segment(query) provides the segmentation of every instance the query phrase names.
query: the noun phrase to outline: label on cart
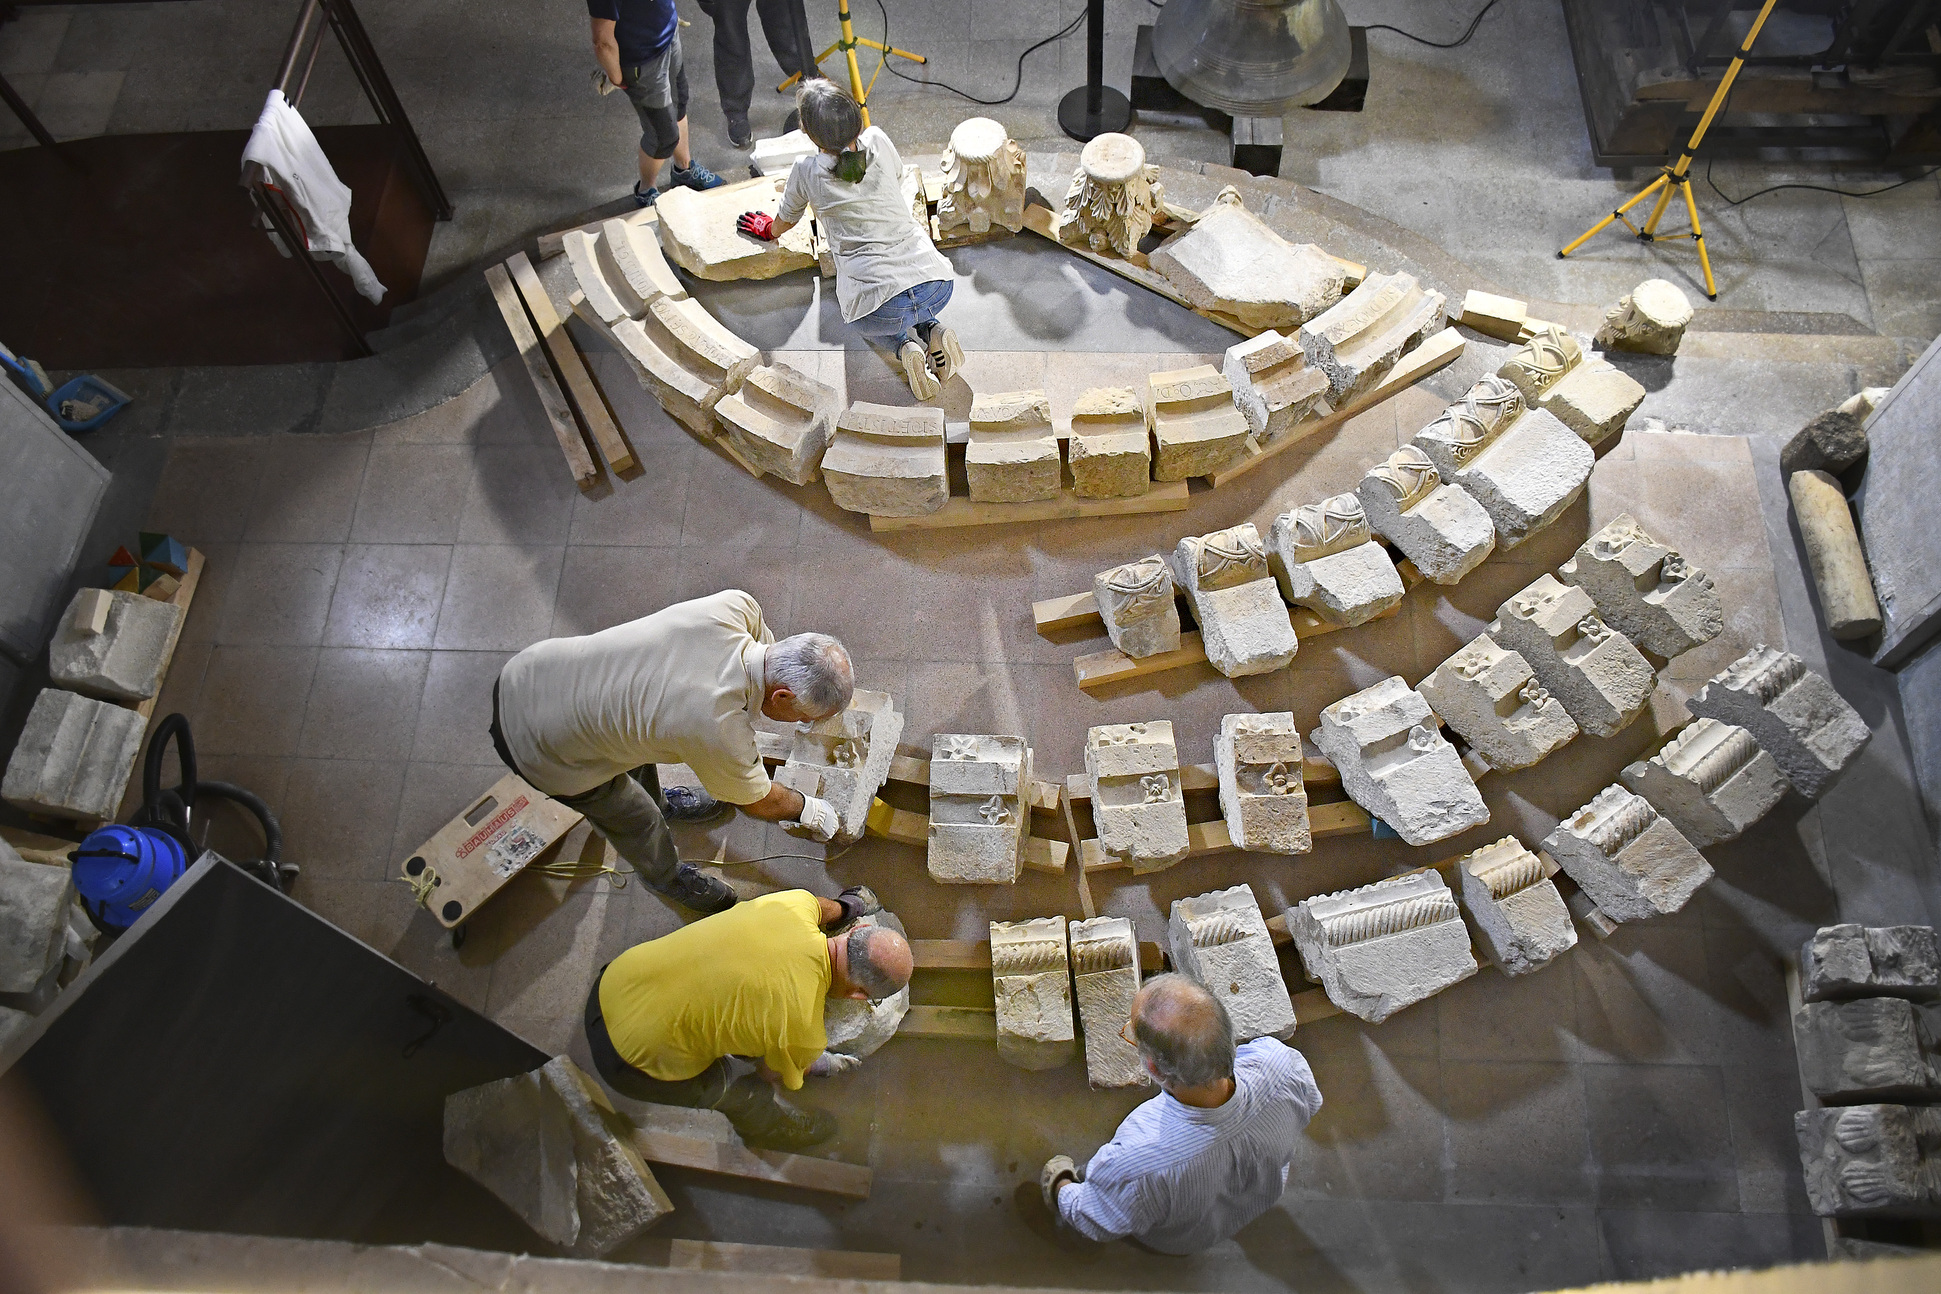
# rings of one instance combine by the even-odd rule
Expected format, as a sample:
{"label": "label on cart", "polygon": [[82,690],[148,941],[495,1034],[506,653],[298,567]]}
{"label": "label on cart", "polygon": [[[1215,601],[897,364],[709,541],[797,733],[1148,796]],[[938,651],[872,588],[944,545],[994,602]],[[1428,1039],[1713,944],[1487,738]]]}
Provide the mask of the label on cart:
{"label": "label on cart", "polygon": [[505,833],[503,837],[493,842],[486,853],[487,866],[499,877],[508,877],[522,869],[550,844],[545,837],[522,824]]}

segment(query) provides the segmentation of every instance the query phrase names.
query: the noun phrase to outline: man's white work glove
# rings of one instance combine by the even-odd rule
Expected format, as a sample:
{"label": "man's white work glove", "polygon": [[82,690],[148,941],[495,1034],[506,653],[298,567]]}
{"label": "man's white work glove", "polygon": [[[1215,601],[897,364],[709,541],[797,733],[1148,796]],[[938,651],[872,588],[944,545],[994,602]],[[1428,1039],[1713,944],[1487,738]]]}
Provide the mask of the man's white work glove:
{"label": "man's white work glove", "polygon": [[602,68],[595,67],[592,74],[592,85],[598,95],[605,96],[620,88],[613,83]]}
{"label": "man's white work glove", "polygon": [[1041,1170],[1040,1179],[1041,1190],[1046,1206],[1054,1216],[1059,1216],[1057,1201],[1058,1184],[1062,1181],[1079,1181],[1080,1176],[1072,1159],[1064,1155],[1055,1155],[1047,1161]]}
{"label": "man's white work glove", "polygon": [[822,843],[833,840],[840,828],[840,819],[829,802],[804,794],[802,808],[795,824],[783,824],[785,832]]}
{"label": "man's white work glove", "polygon": [[825,1050],[806,1068],[805,1073],[811,1076],[826,1077],[846,1073],[860,1066],[863,1058],[842,1053],[837,1053]]}

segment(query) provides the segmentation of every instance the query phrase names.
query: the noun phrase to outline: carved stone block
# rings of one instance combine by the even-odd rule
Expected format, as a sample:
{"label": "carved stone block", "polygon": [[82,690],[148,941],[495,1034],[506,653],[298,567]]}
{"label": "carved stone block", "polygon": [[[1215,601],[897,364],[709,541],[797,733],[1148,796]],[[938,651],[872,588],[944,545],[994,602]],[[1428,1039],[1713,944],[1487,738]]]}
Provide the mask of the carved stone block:
{"label": "carved stone block", "polygon": [[820,464],[834,433],[834,424],[840,410],[840,396],[834,387],[816,380],[782,363],[754,367],[735,392],[721,398],[714,410],[734,446],[757,467],[798,486],[818,480]]}
{"label": "carved stone block", "polygon": [[1697,848],[1735,839],[1779,803],[1788,785],[1770,754],[1761,749],[1746,730],[1709,718],[1698,718],[1679,731],[1649,760],[1634,762],[1622,771],[1621,780],[1632,792],[1645,798]]}
{"label": "carved stone block", "polygon": [[[48,643],[50,680],[58,686],[98,698],[123,701],[140,701],[156,695],[182,612],[178,606],[134,593],[86,589],[78,591]],[[84,604],[105,602],[105,622],[97,632]]]}
{"label": "carved stone block", "polygon": [[1173,482],[1210,474],[1238,460],[1245,451],[1250,434],[1246,420],[1235,406],[1229,380],[1209,364],[1185,369],[1150,373],[1144,397],[1145,416],[1158,447],[1153,474],[1156,481]]}
{"label": "carved stone block", "polygon": [[1460,487],[1443,483],[1434,463],[1420,448],[1410,444],[1399,449],[1365,475],[1356,490],[1372,529],[1398,547],[1427,579],[1450,586],[1483,562],[1496,547],[1495,525],[1479,503]]}
{"label": "carved stone block", "polygon": [[1174,555],[1175,574],[1192,600],[1209,663],[1229,678],[1264,673],[1288,666],[1298,649],[1298,641],[1254,525],[1250,522],[1221,531],[1181,539]]}
{"label": "carved stone block", "polygon": [[1170,721],[1143,722],[1089,728],[1085,748],[1086,777],[1091,784],[1093,811],[1101,851],[1109,857],[1128,863],[1136,874],[1169,868],[1187,855],[1189,841],[1177,751]]}
{"label": "carved stone block", "polygon": [[1623,922],[1678,912],[1696,890],[1713,876],[1713,869],[1684,836],[1646,800],[1617,785],[1611,785],[1566,819],[1544,840],[1544,848],[1610,919]]}
{"label": "carved stone block", "polygon": [[1557,518],[1581,493],[1596,462],[1593,450],[1574,432],[1543,410],[1524,410],[1524,398],[1514,385],[1500,376],[1487,376],[1415,437],[1413,443],[1431,459],[1442,479],[1468,491],[1488,514],[1497,532],[1497,547],[1508,550]]}
{"label": "carved stone block", "polygon": [[27,812],[74,820],[112,820],[116,815],[140,748],[146,722],[136,710],[51,687],[38,693],[0,784],[0,798]]}
{"label": "carved stone block", "polygon": [[1584,351],[1578,340],[1556,324],[1546,324],[1511,354],[1499,368],[1498,375],[1517,387],[1526,406],[1536,407],[1547,392],[1583,361]]}
{"label": "carved stone block", "polygon": [[610,332],[634,364],[638,378],[672,416],[693,431],[710,438],[715,434],[714,410],[721,397],[737,390],[748,373],[760,363],[760,353],[716,322],[696,300],[656,297],[641,318],[621,320]]}
{"label": "carved stone block", "polygon": [[1357,494],[1345,493],[1280,514],[1270,527],[1269,561],[1287,601],[1307,607],[1332,623],[1348,626],[1361,624],[1398,605],[1405,591],[1400,576],[1385,546],[1373,540],[1368,520]]}
{"label": "carved stone block", "polygon": [[857,401],[839,415],[832,442],[822,461],[822,471],[833,502],[848,511],[886,516],[917,516],[938,512],[949,501],[943,410],[929,407],[896,407]]}
{"label": "carved stone block", "polygon": [[1453,894],[1437,872],[1427,870],[1389,878],[1369,885],[1305,899],[1288,911],[1288,926],[1310,978],[1320,981],[1330,1000],[1346,1012],[1376,1024],[1466,978],[1479,970]]}
{"label": "carved stone block", "polygon": [[1713,639],[1724,627],[1722,603],[1710,577],[1669,546],[1645,533],[1629,513],[1618,516],[1590,537],[1558,572],[1560,580],[1583,587],[1596,603],[1600,617],[1644,649],[1669,659]]}
{"label": "carved stone block", "polygon": [[1054,916],[1013,922],[990,922],[998,1053],[1003,1060],[1026,1070],[1052,1069],[1068,1063],[1077,1055],[1065,917]]}
{"label": "carved stone block", "polygon": [[1337,407],[1376,384],[1400,357],[1442,326],[1445,300],[1441,293],[1423,289],[1413,275],[1371,273],[1348,295],[1301,326],[1297,337],[1310,365],[1326,375],[1330,385],[1329,400]]}
{"label": "carved stone block", "polygon": [[70,867],[24,861],[10,844],[0,840],[0,993],[31,993],[60,963],[68,941],[68,916],[75,896]]}
{"label": "carved stone block", "polygon": [[1291,712],[1223,715],[1216,739],[1215,754],[1221,808],[1232,842],[1242,849],[1279,854],[1309,853],[1312,845],[1304,780],[1302,741]]}
{"label": "carved stone block", "polygon": [[904,722],[887,693],[857,689],[845,710],[816,722],[798,724],[786,762],[776,773],[774,780],[805,795],[814,795],[831,803],[841,821],[836,842],[849,844],[862,836],[871,804],[887,777]]}
{"label": "carved stone block", "polygon": [[1545,689],[1528,662],[1519,653],[1502,648],[1487,634],[1479,635],[1441,664],[1416,687],[1432,709],[1495,769],[1508,771],[1532,766],[1572,740],[1580,731],[1561,703]]}
{"label": "carved stone block", "polygon": [[995,225],[1016,233],[1022,229],[1026,180],[1025,153],[996,120],[974,116],[956,125],[941,161],[944,189],[935,209],[939,231],[946,235],[962,228],[973,234],[987,234]]}
{"label": "carved stone block", "polygon": [[1645,387],[1603,359],[1591,359],[1576,366],[1539,398],[1536,407],[1551,413],[1594,448],[1621,431],[1646,396]]}
{"label": "carved stone block", "polygon": [[1937,1073],[1934,1042],[1917,1008],[1905,999],[1882,997],[1843,1002],[1807,1003],[1793,1015],[1793,1029],[1803,1082],[1821,1101],[1832,1104],[1858,1101],[1925,1102],[1941,1096],[1941,1073]]}
{"label": "carved stone block", "polygon": [[1101,253],[1111,251],[1125,258],[1135,254],[1159,210],[1163,192],[1156,167],[1146,165],[1143,146],[1130,136],[1109,132],[1096,136],[1084,146],[1065,199],[1057,236],[1063,242]]}
{"label": "carved stone block", "polygon": [[1069,928],[1070,954],[1079,1014],[1083,1028],[1088,1079],[1093,1088],[1146,1086],[1152,1084],[1135,1047],[1122,1037],[1142,978],[1133,923],[1122,917],[1101,917],[1072,923]]}
{"label": "carved stone block", "polygon": [[1131,388],[1093,388],[1081,394],[1072,408],[1069,459],[1075,492],[1081,497],[1094,498],[1129,497],[1147,493],[1151,485],[1151,439],[1139,393]]}
{"label": "carved stone block", "polygon": [[1499,645],[1519,653],[1583,731],[1596,736],[1611,736],[1633,723],[1643,712],[1656,681],[1653,669],[1627,637],[1603,623],[1589,594],[1546,573],[1501,605],[1487,632]]}
{"label": "carved stone block", "polygon": [[637,316],[652,300],[660,296],[685,298],[688,294],[667,260],[653,231],[618,217],[603,222],[597,251],[608,282],[618,292],[622,285],[641,308],[628,312]]}
{"label": "carved stone block", "polygon": [[[1818,414],[1790,439],[1780,451],[1781,476],[1788,478],[1797,471],[1822,470],[1838,476],[1867,455],[1869,444],[1863,425],[1866,414],[1848,411],[1844,406]],[[1864,392],[1849,402],[1863,400]]]}
{"label": "carved stone block", "polygon": [[1345,277],[1342,263],[1312,244],[1291,244],[1244,206],[1237,188],[1225,187],[1191,227],[1175,234],[1151,253],[1150,263],[1194,308],[1228,314],[1255,332],[1271,329],[1292,329],[1326,310],[1342,298]]}
{"label": "carved stone block", "polygon": [[1280,969],[1277,954],[1252,888],[1242,885],[1172,902],[1168,931],[1171,958],[1175,967],[1202,985],[1223,1003],[1233,1024],[1236,1043],[1266,1036],[1285,1038],[1293,1034],[1296,1024],[1291,998]]}
{"label": "carved stone block", "polygon": [[1595,345],[1602,349],[1640,352],[1664,355],[1674,355],[1695,312],[1681,289],[1664,279],[1650,279],[1641,283],[1607,312],[1595,338]]}
{"label": "carved stone block", "polygon": [[970,412],[969,441],[966,450],[966,467],[971,499],[984,502],[1023,502],[1055,498],[1060,490],[1062,464],[1058,441],[1051,423],[1049,401],[1042,389],[996,394],[975,394]]}
{"label": "carved stone block", "polygon": [[1892,1217],[1927,1218],[1941,1216],[1941,1107],[1913,1107],[1891,1104],[1866,1104],[1801,1111],[1793,1115],[1807,1194],[1813,1212],[1824,1217]]}
{"label": "carved stone block", "polygon": [[1021,737],[961,734],[935,734],[931,760],[927,866],[932,879],[944,883],[1015,884],[1021,872],[1024,844],[1029,835],[1029,809],[1022,794],[1031,776],[1031,752]]}
{"label": "carved stone block", "polygon": [[576,281],[590,308],[606,323],[612,325],[634,316],[628,305],[640,308],[640,300],[629,292],[629,302],[623,302],[619,292],[628,290],[624,280],[618,290],[608,281],[599,252],[600,236],[580,230],[566,232],[562,240],[563,250]]}
{"label": "carved stone block", "polygon": [[1426,701],[1396,675],[1323,708],[1314,741],[1340,772],[1344,789],[1356,803],[1389,826],[1411,845],[1425,845],[1489,821],[1490,813],[1454,747],[1443,737]]}
{"label": "carved stone block", "polygon": [[1142,658],[1179,649],[1182,626],[1175,598],[1175,585],[1166,558],[1156,554],[1105,571],[1094,577],[1094,595],[1113,646],[1130,657]]}
{"label": "carved stone block", "polygon": [[1269,330],[1226,350],[1222,370],[1232,387],[1235,403],[1258,444],[1265,446],[1283,439],[1308,417],[1328,389],[1327,375],[1307,365],[1305,355],[1295,340]]}
{"label": "carved stone block", "polygon": [[1510,835],[1460,858],[1456,867],[1464,903],[1473,918],[1490,959],[1506,974],[1524,974],[1541,968],[1577,943],[1575,926],[1558,889],[1546,873],[1542,860]]}
{"label": "carved stone block", "polygon": [[1865,722],[1823,676],[1806,669],[1799,656],[1760,644],[1715,676],[1686,703],[1692,714],[1744,727],[1773,758],[1794,788],[1809,799],[1816,799],[1872,736]]}
{"label": "carved stone block", "polygon": [[694,276],[709,281],[760,280],[816,266],[809,221],[804,220],[779,239],[765,241],[737,231],[737,216],[746,211],[775,214],[787,176],[778,174],[771,179],[772,186],[725,186],[704,192],[673,185],[663,190],[656,204],[658,237],[669,260]]}
{"label": "carved stone block", "polygon": [[1819,929],[1801,950],[1802,997],[1809,1002],[1867,996],[1895,996],[1917,1001],[1941,999],[1941,944],[1932,926],[1863,927],[1857,924],[1839,924]]}

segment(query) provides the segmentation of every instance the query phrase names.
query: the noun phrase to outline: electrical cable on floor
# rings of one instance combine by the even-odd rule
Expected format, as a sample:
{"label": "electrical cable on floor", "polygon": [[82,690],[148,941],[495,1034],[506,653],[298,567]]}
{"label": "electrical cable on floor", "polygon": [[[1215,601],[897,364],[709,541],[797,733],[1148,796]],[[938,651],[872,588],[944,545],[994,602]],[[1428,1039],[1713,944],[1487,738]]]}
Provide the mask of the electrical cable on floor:
{"label": "electrical cable on floor", "polygon": [[[1789,182],[1770,186],[1737,199],[1725,194],[1717,185],[1713,177],[1716,155],[1708,156],[1705,177],[1706,183],[1718,197],[1730,206],[1737,207],[1767,194],[1788,189],[1798,189],[1823,192],[1845,197],[1868,198],[1897,189],[1930,177],[1941,170],[1941,166],[1931,167],[1919,175],[1867,191],[1849,191],[1828,186],[1802,182]],[[1730,110],[1731,101],[1740,88],[1737,82],[1728,93],[1717,116],[1722,119]]]}
{"label": "electrical cable on floor", "polygon": [[[887,52],[879,54],[879,70],[886,69],[892,74],[913,84],[945,90],[971,102],[984,106],[996,106],[1011,102],[1021,90],[1024,60],[1032,53],[1069,35],[1085,21],[1086,14],[1082,12],[1073,21],[1057,32],[1029,47],[1019,57],[1013,90],[1002,98],[984,99],[942,82],[925,80],[908,75],[889,62]],[[889,45],[889,24],[884,0],[875,0],[883,18],[881,43],[886,49]]]}
{"label": "electrical cable on floor", "polygon": [[1499,0],[1487,0],[1457,40],[1447,43],[1433,41],[1388,24],[1371,24],[1363,29],[1368,32],[1389,31],[1420,44],[1437,49],[1454,49],[1466,44],[1472,39],[1484,17],[1495,7]]}

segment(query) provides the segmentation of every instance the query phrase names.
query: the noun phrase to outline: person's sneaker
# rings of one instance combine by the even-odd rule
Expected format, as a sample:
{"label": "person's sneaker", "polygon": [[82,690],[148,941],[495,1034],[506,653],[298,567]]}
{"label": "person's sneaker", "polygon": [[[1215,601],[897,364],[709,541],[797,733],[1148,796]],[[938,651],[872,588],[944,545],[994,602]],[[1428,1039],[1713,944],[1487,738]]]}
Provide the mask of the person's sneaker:
{"label": "person's sneaker", "polygon": [[705,915],[713,915],[733,907],[738,901],[738,893],[721,879],[706,874],[691,864],[681,864],[673,879],[665,885],[655,887],[658,892],[687,908]]}
{"label": "person's sneaker", "polygon": [[924,346],[917,341],[904,341],[899,351],[899,357],[905,376],[913,395],[917,400],[931,400],[940,393],[940,384],[930,368],[928,354]]}
{"label": "person's sneaker", "polygon": [[709,170],[697,162],[693,162],[686,168],[670,166],[669,175],[673,184],[699,191],[722,186],[725,182],[722,177]]}
{"label": "person's sneaker", "polygon": [[789,1152],[799,1151],[833,1138],[838,1128],[836,1119],[826,1111],[797,1109],[771,1100],[732,1120],[744,1143],[752,1147]]}
{"label": "person's sneaker", "polygon": [[733,806],[719,801],[703,790],[680,786],[664,788],[665,816],[669,821],[687,823],[703,823],[717,821],[732,814]]}
{"label": "person's sneaker", "polygon": [[638,208],[644,208],[655,204],[659,195],[658,187],[650,186],[643,193],[638,180],[632,190],[633,198]]}
{"label": "person's sneaker", "polygon": [[748,119],[744,116],[728,116],[727,121],[727,135],[732,146],[738,149],[746,149],[752,145],[752,131]]}
{"label": "person's sneaker", "polygon": [[933,321],[921,330],[927,350],[930,368],[940,384],[947,384],[963,365],[963,352],[953,329]]}

